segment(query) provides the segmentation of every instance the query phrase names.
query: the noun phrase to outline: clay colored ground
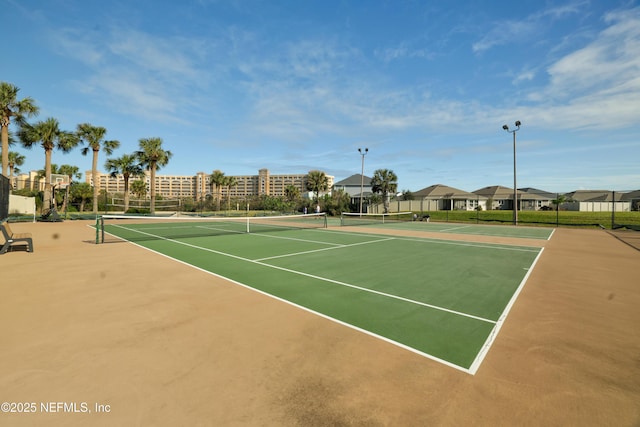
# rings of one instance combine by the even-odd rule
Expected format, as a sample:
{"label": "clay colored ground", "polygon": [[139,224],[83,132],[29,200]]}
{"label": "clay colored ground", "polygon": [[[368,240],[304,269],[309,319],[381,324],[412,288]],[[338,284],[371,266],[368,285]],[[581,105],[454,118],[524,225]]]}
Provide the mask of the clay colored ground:
{"label": "clay colored ground", "polygon": [[[186,425],[255,426],[586,425],[637,426],[640,422],[640,252],[601,230],[557,229],[546,248],[476,376],[469,375],[180,263],[126,243],[94,245],[95,235],[88,222],[68,221],[63,223],[11,224],[15,232],[32,231],[36,253],[12,252],[0,257],[0,402],[37,403],[37,413],[0,413],[0,425]],[[477,236],[457,236],[474,241],[495,241],[500,239]],[[60,412],[43,412],[43,404]]]}

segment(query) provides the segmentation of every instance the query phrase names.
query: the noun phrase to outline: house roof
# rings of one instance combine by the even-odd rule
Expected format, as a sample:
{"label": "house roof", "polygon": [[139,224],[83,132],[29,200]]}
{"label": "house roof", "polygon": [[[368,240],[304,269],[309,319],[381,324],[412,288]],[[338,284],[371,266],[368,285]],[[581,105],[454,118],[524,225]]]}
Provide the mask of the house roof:
{"label": "house roof", "polygon": [[553,193],[538,189],[529,187],[525,188],[521,188],[517,190],[530,194],[535,194],[540,196],[546,199],[552,200],[557,198],[558,197],[558,193]]}
{"label": "house roof", "polygon": [[370,186],[372,178],[365,176],[359,174],[355,174],[338,182],[334,182],[334,187],[347,186],[358,186],[358,187],[362,185],[362,181],[364,181],[364,185]]}
{"label": "house roof", "polygon": [[[613,193],[608,190],[576,190],[576,191],[568,193],[566,195],[568,199],[579,202],[611,202],[613,198]],[[617,192],[615,194],[615,201],[620,201],[622,197],[623,193]]]}
{"label": "house roof", "polygon": [[414,196],[418,198],[443,199],[477,199],[479,195],[441,184],[435,184],[413,193]]}
{"label": "house roof", "polygon": [[636,191],[632,191],[622,194],[621,199],[622,200],[627,201],[631,201],[636,199],[640,199],[640,190],[634,190]]}
{"label": "house roof", "polygon": [[[481,195],[488,198],[497,199],[513,199],[514,189],[502,186],[497,186],[490,186],[486,187],[473,191],[474,195],[475,194]],[[528,193],[521,190],[517,190],[518,195],[520,200],[547,200],[547,198],[537,194],[533,193]]]}
{"label": "house roof", "polygon": [[513,189],[506,187],[501,186],[489,186],[473,191],[473,193],[484,196],[488,198],[495,198],[504,199],[513,198]]}

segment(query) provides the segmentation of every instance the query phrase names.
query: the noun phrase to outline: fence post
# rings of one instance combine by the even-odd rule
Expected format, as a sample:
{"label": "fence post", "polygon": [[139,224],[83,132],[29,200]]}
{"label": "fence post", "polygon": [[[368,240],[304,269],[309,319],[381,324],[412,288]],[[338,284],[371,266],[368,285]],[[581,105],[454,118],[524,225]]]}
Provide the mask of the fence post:
{"label": "fence post", "polygon": [[556,193],[556,226],[558,229],[559,225],[559,214],[560,204],[559,193]]}
{"label": "fence post", "polygon": [[612,211],[611,226],[611,230],[615,229],[614,228],[615,222],[615,208],[616,204],[615,199],[615,191],[612,191]]}

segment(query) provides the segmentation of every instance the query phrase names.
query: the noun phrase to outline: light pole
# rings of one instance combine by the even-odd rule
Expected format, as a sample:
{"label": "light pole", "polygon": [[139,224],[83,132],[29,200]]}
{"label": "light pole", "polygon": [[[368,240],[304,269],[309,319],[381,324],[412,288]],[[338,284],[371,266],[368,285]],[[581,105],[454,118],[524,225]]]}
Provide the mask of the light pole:
{"label": "light pole", "polygon": [[364,158],[365,156],[368,152],[368,148],[365,148],[364,151],[360,148],[358,148],[358,152],[360,153],[362,161],[361,178],[361,189],[359,205],[359,212],[360,216],[362,216],[363,210],[363,200],[364,194],[363,196],[364,180]]}
{"label": "light pole", "polygon": [[514,202],[513,213],[513,221],[516,226],[518,222],[518,213],[517,194],[516,171],[516,132],[520,129],[521,123],[518,119],[515,123],[516,129],[510,131],[508,125],[503,125],[503,129],[508,132],[513,134],[513,163],[514,175],[513,173],[514,179],[514,189],[513,187],[514,194],[513,198]]}

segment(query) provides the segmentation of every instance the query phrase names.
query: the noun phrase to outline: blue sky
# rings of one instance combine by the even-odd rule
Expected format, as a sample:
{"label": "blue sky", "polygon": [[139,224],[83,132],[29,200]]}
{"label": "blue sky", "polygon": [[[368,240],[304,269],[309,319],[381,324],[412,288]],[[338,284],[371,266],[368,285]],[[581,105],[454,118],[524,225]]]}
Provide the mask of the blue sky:
{"label": "blue sky", "polygon": [[[396,172],[400,190],[416,190],[439,183],[470,191],[491,185],[513,186],[513,139],[501,125],[522,121],[517,137],[518,187],[533,187],[551,191],[585,189],[638,190],[640,183],[640,4],[628,0],[577,1],[298,1],[218,0],[181,1],[7,0],[2,7],[3,54],[0,64],[0,79],[20,87],[20,97],[32,96],[41,110],[37,120],[55,117],[67,131],[84,122],[107,128],[107,138],[122,142],[114,157],[137,150],[139,138],[159,137],[174,156],[159,173],[188,175],[220,169],[228,175],[249,175],[267,167],[273,174],[304,173],[317,168],[340,180],[361,171],[359,147],[370,149],[365,159],[365,176],[382,167]],[[91,169],[91,159],[75,153],[53,152],[53,163],[78,165],[82,171]],[[43,169],[44,155],[40,147],[27,150],[15,144],[12,148],[28,157],[21,170]],[[100,153],[100,167],[108,156]]]}

